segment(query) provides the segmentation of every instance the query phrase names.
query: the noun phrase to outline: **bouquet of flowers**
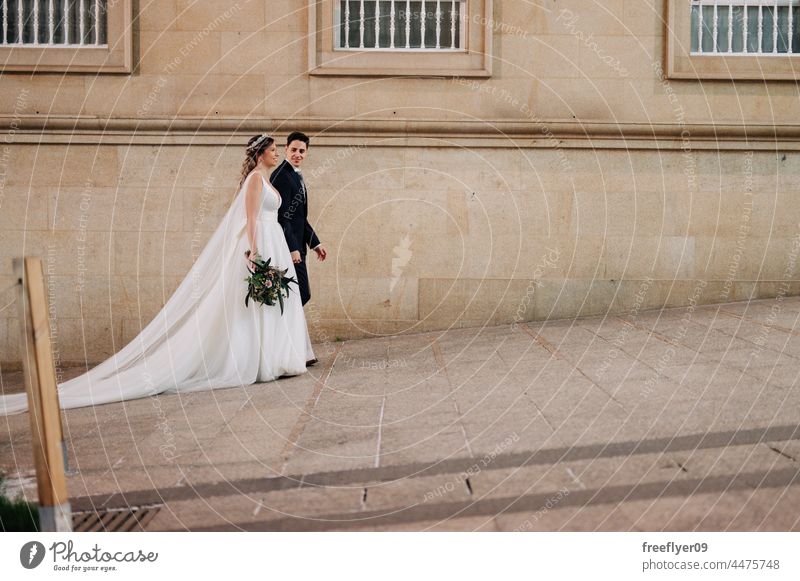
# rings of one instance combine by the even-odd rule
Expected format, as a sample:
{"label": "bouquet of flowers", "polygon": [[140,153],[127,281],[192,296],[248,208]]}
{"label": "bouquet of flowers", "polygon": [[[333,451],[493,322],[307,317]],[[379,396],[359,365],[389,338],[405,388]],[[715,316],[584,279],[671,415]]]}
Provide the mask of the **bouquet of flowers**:
{"label": "bouquet of flowers", "polygon": [[285,276],[289,269],[282,270],[270,265],[271,258],[264,261],[256,252],[251,259],[251,253],[248,249],[244,254],[253,266],[251,273],[244,281],[249,285],[244,305],[248,306],[251,298],[256,302],[271,306],[279,303],[282,315],[284,310],[284,298],[288,298],[290,290],[289,283],[298,283],[294,278]]}

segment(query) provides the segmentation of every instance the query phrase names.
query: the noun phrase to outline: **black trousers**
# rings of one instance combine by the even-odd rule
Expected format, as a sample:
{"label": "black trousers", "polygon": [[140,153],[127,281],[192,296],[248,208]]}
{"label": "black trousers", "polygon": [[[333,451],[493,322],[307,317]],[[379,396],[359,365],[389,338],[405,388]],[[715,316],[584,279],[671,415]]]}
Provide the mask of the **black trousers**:
{"label": "black trousers", "polygon": [[302,303],[304,306],[311,298],[308,275],[306,265],[306,255],[301,254],[302,261],[299,263],[294,265],[295,268],[297,281]]}

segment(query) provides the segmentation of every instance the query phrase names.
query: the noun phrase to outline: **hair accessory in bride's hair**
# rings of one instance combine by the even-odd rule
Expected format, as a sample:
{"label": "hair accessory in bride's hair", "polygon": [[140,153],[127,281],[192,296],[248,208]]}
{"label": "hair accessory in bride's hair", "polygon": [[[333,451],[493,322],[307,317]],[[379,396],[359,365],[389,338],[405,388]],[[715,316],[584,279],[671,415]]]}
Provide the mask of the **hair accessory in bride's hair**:
{"label": "hair accessory in bride's hair", "polygon": [[260,136],[257,140],[247,147],[247,150],[256,150],[263,141],[272,138],[267,134],[265,133]]}

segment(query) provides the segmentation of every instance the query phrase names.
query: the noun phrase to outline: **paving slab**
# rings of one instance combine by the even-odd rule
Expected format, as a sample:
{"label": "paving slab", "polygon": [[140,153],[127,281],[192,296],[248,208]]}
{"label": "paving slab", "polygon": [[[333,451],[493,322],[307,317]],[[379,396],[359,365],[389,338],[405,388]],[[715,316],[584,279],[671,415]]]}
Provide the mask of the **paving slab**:
{"label": "paving slab", "polygon": [[[70,463],[68,486],[76,508],[161,505],[150,530],[800,530],[800,298],[788,297],[775,315],[772,300],[642,312],[638,314],[526,323],[515,326],[482,327],[350,341],[318,346],[321,361],[305,375],[254,386],[155,397],[63,413]],[[35,499],[28,417],[22,414],[0,419],[0,468],[9,475],[13,493]],[[20,390],[21,374],[3,374],[3,390]]]}

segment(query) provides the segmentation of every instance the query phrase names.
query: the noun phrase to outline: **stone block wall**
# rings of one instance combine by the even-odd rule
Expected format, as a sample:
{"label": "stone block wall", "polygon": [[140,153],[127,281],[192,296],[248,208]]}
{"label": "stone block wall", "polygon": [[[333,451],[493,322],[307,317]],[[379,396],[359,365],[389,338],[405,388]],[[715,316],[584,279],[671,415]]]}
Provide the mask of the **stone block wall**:
{"label": "stone block wall", "polygon": [[[45,259],[59,357],[64,361],[100,361],[135,336],[162,306],[208,238],[234,194],[244,142],[254,133],[306,130],[313,138],[306,171],[313,221],[329,251],[330,261],[310,266],[314,299],[306,309],[314,338],[321,340],[609,313],[796,293],[800,205],[793,199],[800,181],[800,133],[795,128],[800,108],[793,82],[668,81],[663,77],[664,5],[654,0],[494,2],[493,71],[490,79],[434,78],[320,77],[307,74],[307,12],[303,1],[158,0],[136,6],[134,73],[127,75],[1,73],[0,289],[12,284],[11,257],[37,253]],[[19,359],[14,307],[0,311],[0,363]]]}

